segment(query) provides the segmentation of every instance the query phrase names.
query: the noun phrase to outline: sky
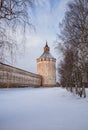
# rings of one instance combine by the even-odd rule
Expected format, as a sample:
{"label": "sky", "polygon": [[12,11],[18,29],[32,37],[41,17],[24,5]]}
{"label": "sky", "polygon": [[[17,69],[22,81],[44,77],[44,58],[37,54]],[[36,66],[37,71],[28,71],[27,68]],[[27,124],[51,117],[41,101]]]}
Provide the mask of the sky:
{"label": "sky", "polygon": [[[67,3],[72,0],[35,0],[35,4],[33,6],[30,10],[30,19],[33,26],[34,24],[34,27],[32,28],[28,28],[25,35],[26,39],[25,44],[26,44],[22,49],[20,46],[20,50],[18,54],[16,63],[13,65],[15,66],[22,69],[35,73],[37,73],[37,68],[36,59],[43,53],[43,49],[47,41],[50,48],[50,51],[51,53],[57,60],[58,61],[60,57],[60,53],[56,53],[58,52],[55,50],[56,43],[55,42],[57,37],[57,33],[59,33],[59,24],[62,20],[64,16],[65,12],[67,8]],[[19,31],[17,38],[18,36],[18,40],[19,42],[22,37],[21,33]]]}

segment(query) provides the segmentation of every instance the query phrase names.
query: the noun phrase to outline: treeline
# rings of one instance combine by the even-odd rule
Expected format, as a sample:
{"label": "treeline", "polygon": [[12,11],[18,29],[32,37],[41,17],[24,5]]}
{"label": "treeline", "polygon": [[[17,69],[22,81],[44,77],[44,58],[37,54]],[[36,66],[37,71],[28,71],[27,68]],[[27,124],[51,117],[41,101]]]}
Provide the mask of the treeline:
{"label": "treeline", "polygon": [[[58,67],[58,72],[60,75],[60,84],[61,86],[66,88],[66,89],[71,91],[72,93],[74,89],[75,91],[75,93],[79,95],[81,97],[86,97],[86,95],[85,88],[88,87],[88,0],[75,0],[69,3],[68,2],[68,7],[63,20],[61,24],[60,22],[60,28],[61,30],[59,35],[58,36],[58,41],[59,39],[61,40],[61,44],[64,59],[63,57],[63,59]],[[59,45],[60,47],[60,44],[58,44]]]}

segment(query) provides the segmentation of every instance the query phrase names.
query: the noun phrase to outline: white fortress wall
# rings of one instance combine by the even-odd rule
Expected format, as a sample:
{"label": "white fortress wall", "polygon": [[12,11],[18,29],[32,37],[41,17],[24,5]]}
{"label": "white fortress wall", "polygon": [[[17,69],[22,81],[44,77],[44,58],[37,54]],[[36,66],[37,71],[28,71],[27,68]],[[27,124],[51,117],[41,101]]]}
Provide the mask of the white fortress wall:
{"label": "white fortress wall", "polygon": [[6,86],[10,87],[13,86],[11,87],[16,86],[16,87],[23,86],[32,86],[30,85],[35,86],[41,86],[41,76],[36,74],[25,71],[11,66],[4,64],[0,63],[0,87],[3,86],[8,87]]}

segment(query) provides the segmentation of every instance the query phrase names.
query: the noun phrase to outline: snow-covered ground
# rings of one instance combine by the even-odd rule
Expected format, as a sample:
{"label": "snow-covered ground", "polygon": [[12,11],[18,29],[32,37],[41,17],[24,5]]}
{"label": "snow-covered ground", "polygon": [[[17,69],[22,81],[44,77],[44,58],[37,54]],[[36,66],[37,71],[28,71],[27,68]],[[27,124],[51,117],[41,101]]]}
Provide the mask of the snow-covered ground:
{"label": "snow-covered ground", "polygon": [[69,92],[68,93],[65,89],[59,88],[20,88],[16,89],[0,89],[0,130],[88,130],[88,90],[87,93],[87,98],[81,98],[77,96],[75,96]]}

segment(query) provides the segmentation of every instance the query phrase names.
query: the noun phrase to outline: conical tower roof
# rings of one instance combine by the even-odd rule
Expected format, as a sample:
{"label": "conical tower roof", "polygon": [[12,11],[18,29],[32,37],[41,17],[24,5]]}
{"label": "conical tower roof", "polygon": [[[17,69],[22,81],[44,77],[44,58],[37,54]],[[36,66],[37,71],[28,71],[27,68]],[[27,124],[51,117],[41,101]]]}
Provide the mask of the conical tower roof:
{"label": "conical tower roof", "polygon": [[54,58],[50,52],[50,49],[47,43],[47,42],[46,40],[46,45],[45,45],[43,54],[37,59],[44,58]]}

